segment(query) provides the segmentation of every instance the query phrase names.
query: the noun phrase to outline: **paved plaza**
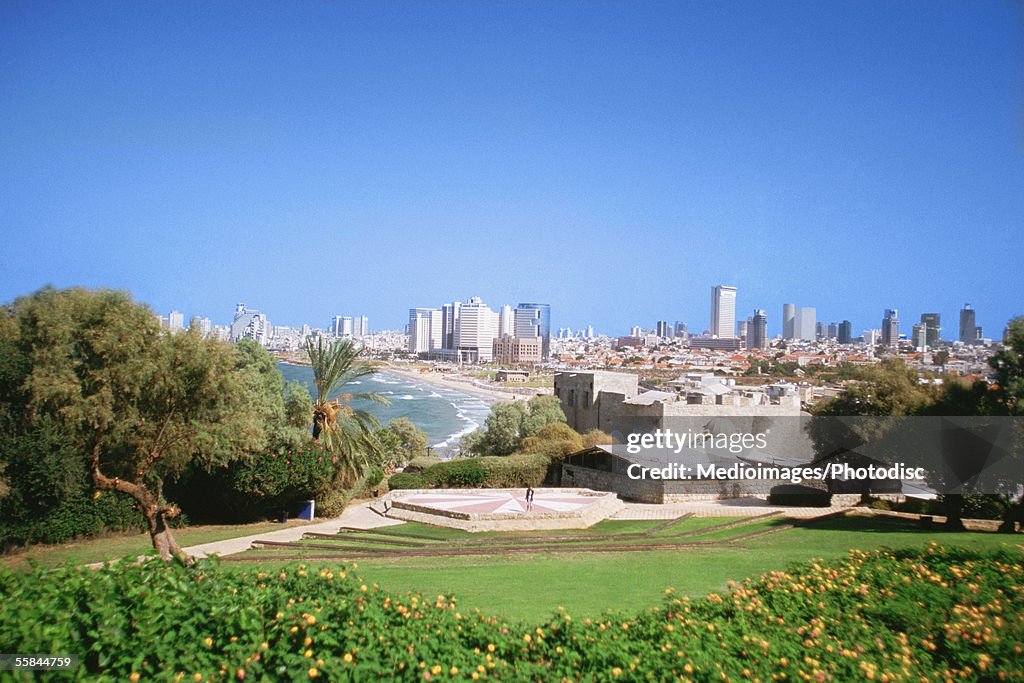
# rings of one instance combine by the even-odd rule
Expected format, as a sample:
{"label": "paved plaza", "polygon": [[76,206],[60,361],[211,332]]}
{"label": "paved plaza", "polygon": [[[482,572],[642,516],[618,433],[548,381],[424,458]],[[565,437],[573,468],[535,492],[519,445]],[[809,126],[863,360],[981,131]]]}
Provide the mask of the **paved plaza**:
{"label": "paved plaza", "polygon": [[482,489],[483,490],[468,490],[464,493],[454,494],[446,492],[424,492],[411,496],[402,498],[403,501],[421,507],[454,512],[479,513],[510,513],[547,512],[554,513],[579,511],[602,500],[597,496],[541,491],[535,491],[533,503],[528,511],[525,495],[525,490],[518,492]]}

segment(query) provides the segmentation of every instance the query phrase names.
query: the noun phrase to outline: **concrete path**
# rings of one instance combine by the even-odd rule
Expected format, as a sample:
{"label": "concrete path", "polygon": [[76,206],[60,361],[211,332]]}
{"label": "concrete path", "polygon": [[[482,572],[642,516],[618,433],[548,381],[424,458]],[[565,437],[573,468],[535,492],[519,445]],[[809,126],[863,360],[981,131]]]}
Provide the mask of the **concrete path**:
{"label": "concrete path", "polygon": [[304,533],[312,533],[335,534],[343,526],[363,529],[404,524],[401,520],[383,518],[368,509],[370,503],[362,503],[347,508],[340,517],[320,522],[286,527],[280,530],[186,547],[183,549],[195,557],[205,557],[209,555],[231,555],[249,550],[252,543],[257,540],[288,541],[296,541],[301,539]]}
{"label": "concrete path", "polygon": [[768,504],[766,500],[758,498],[742,498],[735,499],[665,504],[626,503],[623,509],[610,518],[621,520],[663,520],[672,519],[683,514],[691,513],[697,517],[739,517],[754,516],[778,511],[785,517],[798,519],[815,517],[850,508],[846,507],[798,507],[776,506]]}

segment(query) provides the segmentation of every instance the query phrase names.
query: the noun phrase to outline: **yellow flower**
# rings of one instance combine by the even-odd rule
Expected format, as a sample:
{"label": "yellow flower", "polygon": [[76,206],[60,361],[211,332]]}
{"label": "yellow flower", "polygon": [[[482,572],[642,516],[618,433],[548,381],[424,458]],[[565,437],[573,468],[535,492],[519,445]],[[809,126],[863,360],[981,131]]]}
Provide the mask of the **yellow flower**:
{"label": "yellow flower", "polygon": [[137,672],[132,672],[129,677],[129,680],[133,683],[138,683],[136,682],[140,680],[140,674]]}
{"label": "yellow flower", "polygon": [[309,615],[306,617],[306,621],[308,625],[315,625],[317,620],[315,616],[313,615]]}
{"label": "yellow flower", "polygon": [[620,676],[623,670],[619,667],[614,667],[611,671],[612,675],[616,677]]}
{"label": "yellow flower", "polygon": [[345,653],[343,657],[343,660],[347,663],[351,663],[353,659],[353,657],[351,653]]}
{"label": "yellow flower", "polygon": [[439,665],[435,665],[431,667],[431,673],[435,675],[440,674],[443,668]]}
{"label": "yellow flower", "polygon": [[308,674],[309,678],[316,678],[319,676],[319,672],[317,668],[313,667],[308,670]]}
{"label": "yellow flower", "polygon": [[495,651],[495,647],[494,644],[490,644],[490,642],[487,646],[487,650],[492,653]]}
{"label": "yellow flower", "polygon": [[206,647],[211,647],[213,643],[213,641],[211,637],[207,637],[203,641]]}
{"label": "yellow flower", "polygon": [[529,643],[532,641],[532,636],[529,634],[525,634],[523,637],[524,642]]}
{"label": "yellow flower", "polygon": [[449,674],[454,677],[458,674],[459,670],[456,666],[452,666],[449,671]]}

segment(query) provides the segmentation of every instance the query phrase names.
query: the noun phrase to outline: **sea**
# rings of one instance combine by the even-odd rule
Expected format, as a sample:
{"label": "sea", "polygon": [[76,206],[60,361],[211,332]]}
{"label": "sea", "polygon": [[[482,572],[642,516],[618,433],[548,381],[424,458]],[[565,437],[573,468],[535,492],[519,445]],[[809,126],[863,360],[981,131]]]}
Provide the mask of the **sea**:
{"label": "sea", "polygon": [[[479,397],[385,371],[348,383],[339,393],[379,393],[391,401],[387,406],[364,400],[353,400],[352,405],[370,412],[383,426],[394,418],[405,417],[426,433],[433,455],[444,458],[453,455],[457,449],[460,438],[482,426],[491,406]],[[311,394],[315,396],[312,368],[306,366],[278,363],[285,381],[300,381],[307,385]]]}

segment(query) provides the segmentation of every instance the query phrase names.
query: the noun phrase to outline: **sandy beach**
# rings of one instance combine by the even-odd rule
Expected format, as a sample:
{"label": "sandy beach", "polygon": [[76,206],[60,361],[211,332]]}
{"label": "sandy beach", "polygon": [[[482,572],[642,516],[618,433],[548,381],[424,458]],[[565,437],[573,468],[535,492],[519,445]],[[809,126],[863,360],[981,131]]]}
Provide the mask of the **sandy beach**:
{"label": "sandy beach", "polygon": [[528,399],[537,394],[533,389],[523,388],[514,392],[507,392],[482,386],[473,379],[451,373],[421,372],[418,369],[398,366],[389,363],[381,366],[382,371],[390,372],[437,386],[459,391],[479,397],[488,403],[508,402],[519,399]]}

